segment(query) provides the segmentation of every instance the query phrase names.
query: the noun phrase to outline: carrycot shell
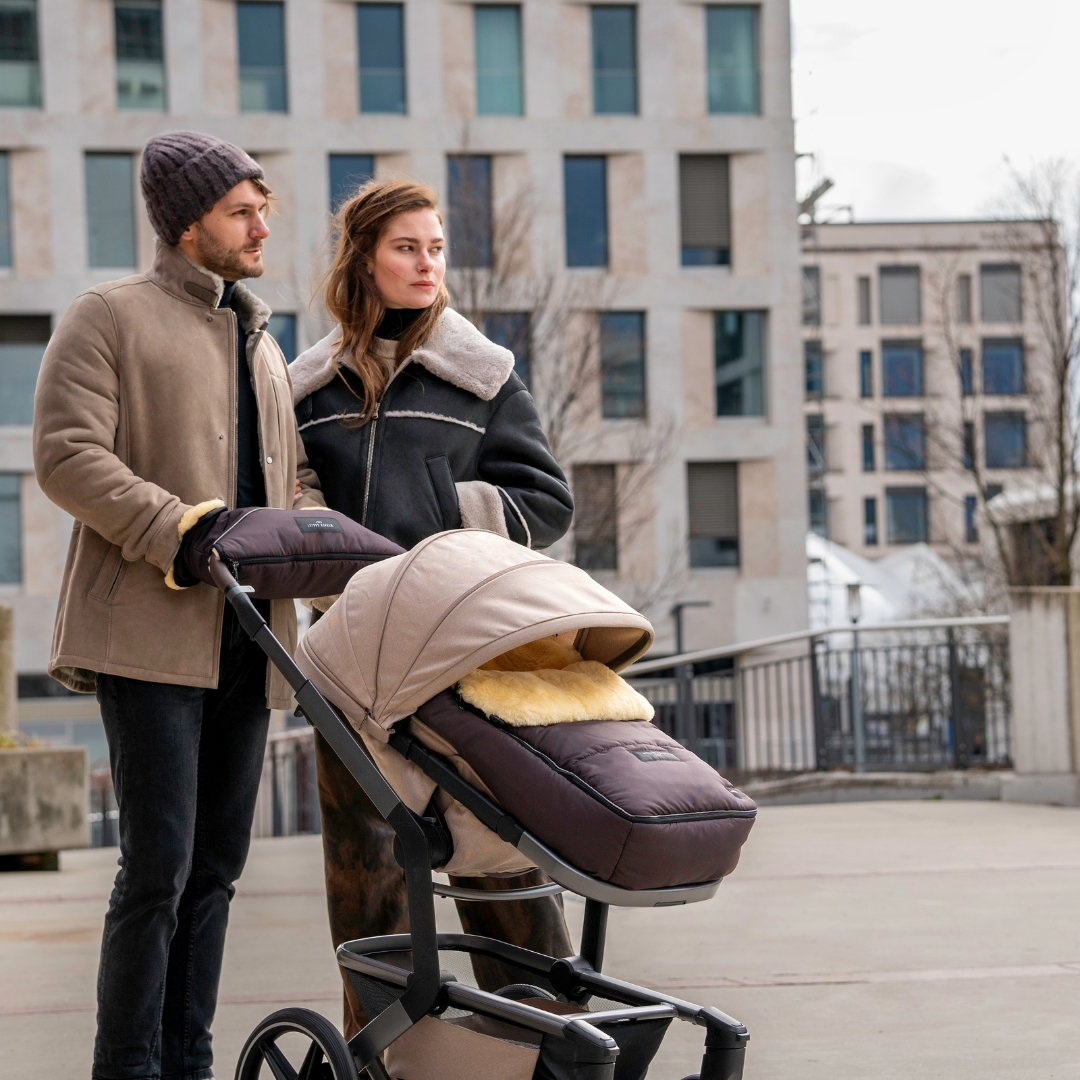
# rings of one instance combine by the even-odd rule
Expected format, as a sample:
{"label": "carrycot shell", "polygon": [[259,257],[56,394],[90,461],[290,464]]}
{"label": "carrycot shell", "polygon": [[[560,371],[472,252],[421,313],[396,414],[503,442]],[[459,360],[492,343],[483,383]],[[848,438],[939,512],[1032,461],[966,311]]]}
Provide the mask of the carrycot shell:
{"label": "carrycot shell", "polygon": [[409,733],[453,763],[541,841],[570,864],[596,878],[630,890],[659,889],[717,880],[733,872],[755,819],[756,805],[708,764],[648,721],[600,720],[515,728],[488,719],[448,690],[422,705],[409,723]]}
{"label": "carrycot shell", "polygon": [[457,531],[435,535],[408,552],[355,574],[337,603],[307,632],[298,649],[297,662],[321,693],[340,708],[360,734],[384,777],[410,809],[421,814],[434,797],[454,840],[454,852],[443,871],[460,876],[520,873],[534,866],[521,851],[489,830],[414,763],[388,745],[388,729],[408,717],[410,734],[448,759],[463,777],[494,799],[546,844],[584,872],[628,890],[662,888],[715,880],[732,871],[754,819],[755,805],[707,765],[648,722],[607,718],[510,730],[459,700],[449,688],[487,661],[540,638],[566,634],[583,657],[619,669],[643,654],[654,638],[649,622],[582,571],[483,531]]}
{"label": "carrycot shell", "polygon": [[365,719],[386,730],[466,674],[502,653],[542,637],[574,631],[574,645],[583,657],[621,671],[648,650],[655,636],[649,621],[578,568],[537,553],[492,533],[479,530],[454,530],[429,537],[404,554],[371,566],[354,576],[337,602],[303,637],[296,661],[318,688],[356,722]]}

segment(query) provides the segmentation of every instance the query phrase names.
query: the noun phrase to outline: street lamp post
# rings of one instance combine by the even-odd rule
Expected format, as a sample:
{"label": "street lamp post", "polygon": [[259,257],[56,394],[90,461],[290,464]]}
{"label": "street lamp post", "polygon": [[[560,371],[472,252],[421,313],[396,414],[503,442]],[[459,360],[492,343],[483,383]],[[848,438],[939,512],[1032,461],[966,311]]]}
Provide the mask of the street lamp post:
{"label": "street lamp post", "polygon": [[[857,630],[853,630],[851,660],[851,710],[854,745],[854,757],[855,771],[863,774],[866,770],[866,737],[861,684],[861,661],[859,647],[859,635]],[[850,582],[847,586],[847,609],[850,622],[855,628],[861,615],[861,584]]]}
{"label": "street lamp post", "polygon": [[[692,749],[691,742],[695,740],[694,706],[693,699],[693,664],[679,664],[676,670],[678,695],[676,713],[676,739],[687,748]],[[710,601],[683,601],[673,605],[670,612],[675,622],[675,649],[677,657],[683,654],[683,612],[685,608],[706,607],[712,606]]]}

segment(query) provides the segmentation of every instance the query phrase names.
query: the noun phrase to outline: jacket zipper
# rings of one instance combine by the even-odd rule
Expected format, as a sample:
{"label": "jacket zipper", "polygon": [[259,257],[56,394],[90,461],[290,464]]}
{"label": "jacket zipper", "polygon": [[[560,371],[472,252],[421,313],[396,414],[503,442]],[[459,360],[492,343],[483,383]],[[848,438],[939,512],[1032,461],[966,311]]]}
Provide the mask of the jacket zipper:
{"label": "jacket zipper", "polygon": [[370,426],[364,490],[362,507],[361,524],[366,526],[367,515],[369,502],[373,463],[373,452],[377,425],[379,414],[380,403],[376,405]]}
{"label": "jacket zipper", "polygon": [[378,419],[382,402],[386,400],[391,384],[410,362],[408,358],[396,368],[383,391],[383,398],[376,404],[370,426],[363,498],[360,524],[366,526],[373,467],[373,453]]}

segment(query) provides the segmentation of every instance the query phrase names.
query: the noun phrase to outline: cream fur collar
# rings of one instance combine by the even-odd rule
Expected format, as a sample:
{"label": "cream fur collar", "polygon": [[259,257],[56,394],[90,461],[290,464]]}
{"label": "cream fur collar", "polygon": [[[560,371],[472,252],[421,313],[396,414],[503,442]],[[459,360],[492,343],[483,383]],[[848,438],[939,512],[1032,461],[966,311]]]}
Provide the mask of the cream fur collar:
{"label": "cream fur collar", "polygon": [[[433,374],[485,401],[495,397],[513,371],[514,359],[512,352],[490,341],[468,319],[448,307],[442,315],[434,332],[406,361],[419,363]],[[341,334],[339,327],[298,357],[289,367],[295,404],[329,383],[336,374],[334,353]]]}

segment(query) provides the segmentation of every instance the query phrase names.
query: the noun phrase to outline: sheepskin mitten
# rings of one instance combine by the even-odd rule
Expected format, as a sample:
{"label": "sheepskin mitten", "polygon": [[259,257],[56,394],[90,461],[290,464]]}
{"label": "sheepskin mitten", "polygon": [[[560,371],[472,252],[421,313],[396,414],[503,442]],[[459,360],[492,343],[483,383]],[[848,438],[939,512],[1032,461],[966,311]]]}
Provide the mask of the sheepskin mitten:
{"label": "sheepskin mitten", "polygon": [[193,131],[171,131],[151,138],[143,151],[140,180],[149,218],[158,236],[167,244],[175,246],[184,230],[202,217],[231,189],[244,180],[264,177],[263,169],[248,154],[233,144]]}
{"label": "sheepskin mitten", "polygon": [[166,573],[165,583],[170,589],[180,590],[192,587],[200,582],[196,566],[197,552],[193,546],[209,529],[216,518],[226,511],[226,504],[220,499],[212,499],[204,502],[190,508],[184,513],[178,526],[180,545],[172,565]]}

